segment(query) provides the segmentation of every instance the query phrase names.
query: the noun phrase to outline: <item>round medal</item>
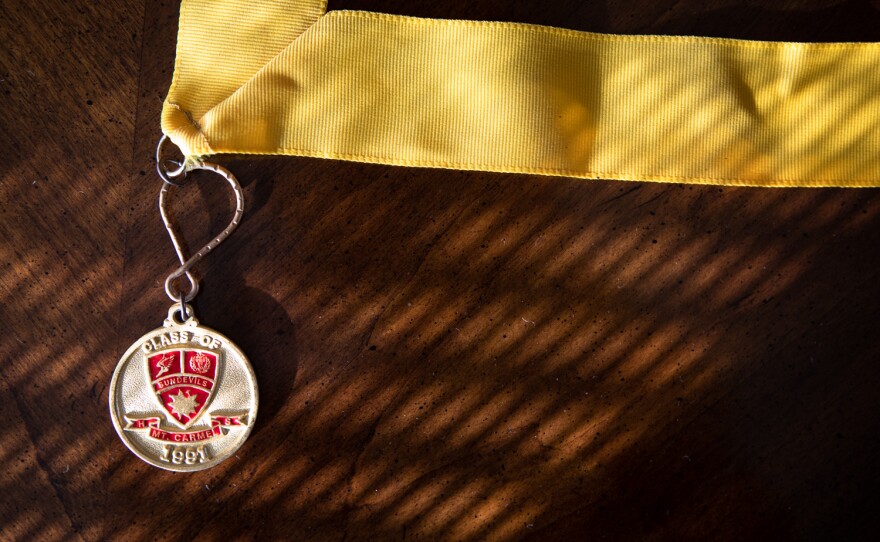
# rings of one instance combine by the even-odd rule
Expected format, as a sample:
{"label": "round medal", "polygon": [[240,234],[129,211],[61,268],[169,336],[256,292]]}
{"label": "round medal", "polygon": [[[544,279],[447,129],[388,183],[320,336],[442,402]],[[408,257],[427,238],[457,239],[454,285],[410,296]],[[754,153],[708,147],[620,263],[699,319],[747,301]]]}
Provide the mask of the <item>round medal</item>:
{"label": "round medal", "polygon": [[173,306],[163,326],[148,333],[135,342],[120,359],[112,378],[109,391],[109,405],[114,426],[121,439],[130,450],[149,464],[172,471],[198,471],[213,466],[234,454],[249,435],[256,417],[258,402],[256,379],[251,365],[238,347],[222,334],[200,325],[193,316],[182,322],[176,319],[179,307]]}

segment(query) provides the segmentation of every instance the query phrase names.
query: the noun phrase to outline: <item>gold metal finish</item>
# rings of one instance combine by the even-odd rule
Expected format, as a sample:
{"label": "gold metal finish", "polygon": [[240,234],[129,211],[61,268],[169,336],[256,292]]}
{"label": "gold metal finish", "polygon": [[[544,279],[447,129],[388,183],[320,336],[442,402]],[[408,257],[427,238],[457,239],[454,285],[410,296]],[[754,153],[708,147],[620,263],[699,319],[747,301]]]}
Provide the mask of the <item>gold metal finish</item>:
{"label": "gold metal finish", "polygon": [[[234,455],[248,436],[255,422],[258,405],[258,391],[254,372],[246,357],[236,345],[218,331],[201,326],[193,316],[182,323],[175,317],[180,314],[178,305],[173,305],[163,325],[139,338],[123,355],[114,372],[109,391],[110,413],[117,433],[128,448],[148,464],[172,471],[197,471],[211,467]],[[183,390],[193,382],[192,386],[209,385],[210,391],[201,400]],[[159,390],[164,385],[176,391],[169,405],[164,404]],[[179,360],[176,369],[168,370],[165,354]],[[217,363],[213,379],[200,375],[215,367],[210,363]],[[173,416],[182,414],[192,414],[185,424]],[[157,360],[158,371],[150,372],[150,358]],[[191,360],[188,365],[184,360],[188,354]],[[187,313],[192,314],[191,308],[187,307]]]}

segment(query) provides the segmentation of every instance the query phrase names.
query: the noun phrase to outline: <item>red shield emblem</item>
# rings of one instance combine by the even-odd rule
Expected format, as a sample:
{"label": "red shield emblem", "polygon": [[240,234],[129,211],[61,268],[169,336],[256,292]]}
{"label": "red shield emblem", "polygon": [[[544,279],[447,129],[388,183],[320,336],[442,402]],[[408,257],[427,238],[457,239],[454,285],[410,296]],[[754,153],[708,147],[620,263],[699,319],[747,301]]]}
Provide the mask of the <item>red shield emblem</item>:
{"label": "red shield emblem", "polygon": [[158,352],[146,358],[152,387],[160,403],[175,423],[185,429],[198,419],[210,403],[215,387],[218,370],[219,358],[216,353],[198,349],[181,349]]}

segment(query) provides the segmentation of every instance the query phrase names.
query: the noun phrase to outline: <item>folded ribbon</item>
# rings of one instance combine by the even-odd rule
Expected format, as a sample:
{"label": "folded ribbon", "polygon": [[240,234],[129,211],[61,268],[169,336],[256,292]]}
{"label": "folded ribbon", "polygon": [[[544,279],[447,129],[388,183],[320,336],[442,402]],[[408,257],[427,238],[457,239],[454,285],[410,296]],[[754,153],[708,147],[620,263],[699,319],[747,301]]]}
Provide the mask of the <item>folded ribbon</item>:
{"label": "folded ribbon", "polygon": [[880,186],[880,43],[787,43],[692,37],[607,35],[516,23],[426,19],[358,11],[326,11],[326,0],[184,0],[181,9],[178,47],[173,82],[162,113],[162,129],[190,159],[221,153],[311,156],[387,164],[629,180],[760,186]]}

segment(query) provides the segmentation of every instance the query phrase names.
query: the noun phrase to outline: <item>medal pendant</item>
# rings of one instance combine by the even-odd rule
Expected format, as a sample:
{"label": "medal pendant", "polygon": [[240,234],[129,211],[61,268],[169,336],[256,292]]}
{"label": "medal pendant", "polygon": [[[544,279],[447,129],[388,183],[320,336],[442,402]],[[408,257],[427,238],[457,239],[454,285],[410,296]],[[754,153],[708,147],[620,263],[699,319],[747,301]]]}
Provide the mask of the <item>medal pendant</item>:
{"label": "medal pendant", "polygon": [[248,437],[256,418],[258,403],[258,391],[253,369],[242,351],[225,336],[199,324],[194,316],[180,323],[178,307],[173,305],[163,326],[144,335],[127,350],[116,366],[109,389],[109,405],[114,426],[121,439],[133,453],[151,465],[173,471],[198,471],[214,466],[234,454]]}

